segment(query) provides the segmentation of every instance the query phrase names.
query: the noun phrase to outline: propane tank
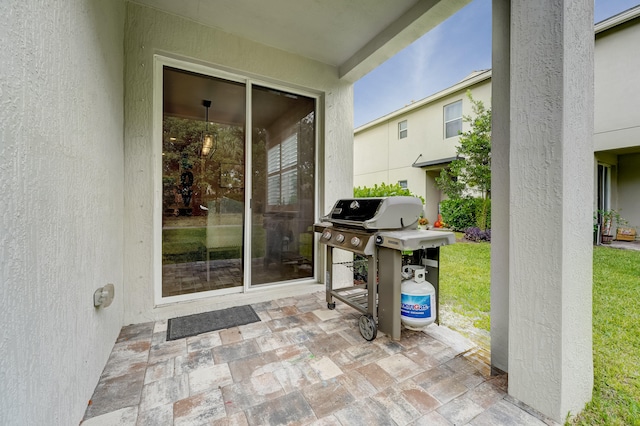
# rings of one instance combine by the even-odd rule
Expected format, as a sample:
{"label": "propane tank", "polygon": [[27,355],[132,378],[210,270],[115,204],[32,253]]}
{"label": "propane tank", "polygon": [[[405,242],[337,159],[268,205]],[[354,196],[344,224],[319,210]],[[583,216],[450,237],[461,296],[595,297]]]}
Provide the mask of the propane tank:
{"label": "propane tank", "polygon": [[411,330],[419,331],[428,325],[432,324],[436,318],[436,306],[435,289],[432,284],[425,280],[425,267],[417,265],[405,265],[402,270],[402,275],[404,280],[401,284],[401,320],[405,327]]}

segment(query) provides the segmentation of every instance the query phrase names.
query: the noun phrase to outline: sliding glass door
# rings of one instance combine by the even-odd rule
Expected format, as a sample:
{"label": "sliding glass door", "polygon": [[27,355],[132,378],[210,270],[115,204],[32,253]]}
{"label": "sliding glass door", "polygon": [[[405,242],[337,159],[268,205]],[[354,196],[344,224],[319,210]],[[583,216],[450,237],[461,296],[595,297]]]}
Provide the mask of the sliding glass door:
{"label": "sliding glass door", "polygon": [[164,66],[163,76],[162,229],[162,296],[166,297],[243,286],[243,246],[245,195],[245,84],[242,84]]}
{"label": "sliding glass door", "polygon": [[316,127],[315,99],[266,87],[252,86],[252,211],[251,284],[254,285],[313,277],[313,226],[315,207],[315,143]]}
{"label": "sliding glass door", "polygon": [[[315,215],[316,99],[251,83],[245,79],[230,80],[162,65],[162,231],[162,283],[161,298],[167,298],[215,290],[238,291],[251,286],[314,278],[313,224]],[[252,129],[247,135],[247,125]]]}

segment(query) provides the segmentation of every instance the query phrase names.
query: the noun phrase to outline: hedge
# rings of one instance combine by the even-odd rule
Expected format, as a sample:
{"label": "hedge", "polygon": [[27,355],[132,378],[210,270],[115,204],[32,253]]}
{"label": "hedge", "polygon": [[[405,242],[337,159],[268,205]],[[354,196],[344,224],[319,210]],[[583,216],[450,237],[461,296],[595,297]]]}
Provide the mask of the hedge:
{"label": "hedge", "polygon": [[[479,226],[478,219],[481,215],[483,204],[483,198],[462,198],[460,199],[453,199],[445,200],[440,203],[440,212],[442,215],[442,219],[445,224],[457,231],[464,231],[468,228]],[[487,205],[486,228],[490,230],[491,224],[491,204],[489,199]]]}

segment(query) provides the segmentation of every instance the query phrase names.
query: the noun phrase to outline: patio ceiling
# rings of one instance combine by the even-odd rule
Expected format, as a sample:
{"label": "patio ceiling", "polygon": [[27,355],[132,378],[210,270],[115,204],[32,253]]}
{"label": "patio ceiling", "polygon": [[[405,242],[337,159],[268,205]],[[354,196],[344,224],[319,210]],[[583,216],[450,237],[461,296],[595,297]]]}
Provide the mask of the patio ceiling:
{"label": "patio ceiling", "polygon": [[130,0],[134,2],[165,11],[238,36],[338,67],[341,78],[354,82],[424,34],[472,0],[271,0],[267,1],[241,0]]}

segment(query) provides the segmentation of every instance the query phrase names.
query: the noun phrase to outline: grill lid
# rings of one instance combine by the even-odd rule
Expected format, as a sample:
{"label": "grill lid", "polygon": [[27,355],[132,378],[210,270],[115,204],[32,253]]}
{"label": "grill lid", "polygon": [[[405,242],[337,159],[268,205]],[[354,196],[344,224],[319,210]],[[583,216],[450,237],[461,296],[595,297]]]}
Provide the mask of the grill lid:
{"label": "grill lid", "polygon": [[416,197],[402,196],[396,197],[368,198],[355,198],[338,200],[328,215],[321,219],[336,224],[373,230],[384,229],[401,229],[409,227],[416,223],[422,212],[422,201]]}

